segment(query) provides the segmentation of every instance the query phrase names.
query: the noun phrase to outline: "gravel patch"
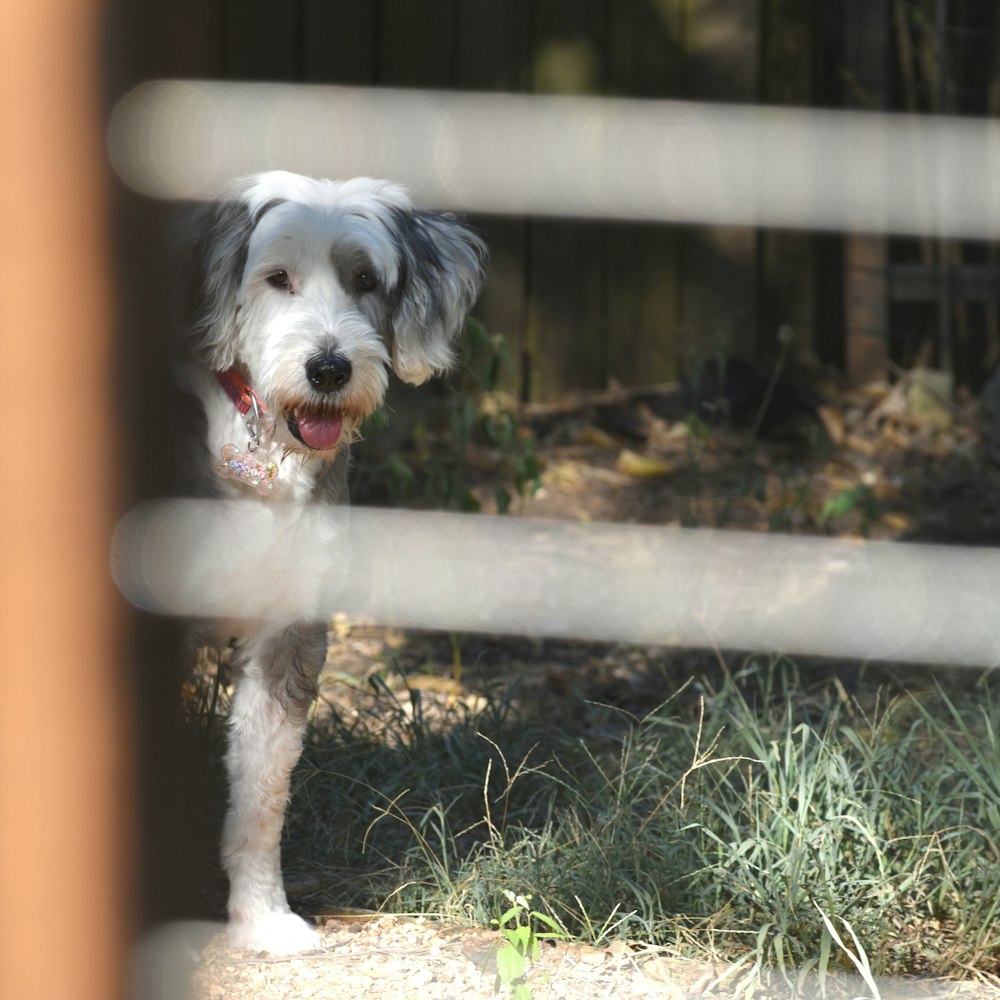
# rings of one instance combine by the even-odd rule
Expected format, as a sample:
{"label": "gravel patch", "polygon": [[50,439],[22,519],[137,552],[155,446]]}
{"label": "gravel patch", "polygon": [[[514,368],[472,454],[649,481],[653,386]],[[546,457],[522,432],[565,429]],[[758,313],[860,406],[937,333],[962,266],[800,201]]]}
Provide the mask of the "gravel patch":
{"label": "gravel patch", "polygon": [[[417,997],[427,1000],[493,1000],[495,993],[495,955],[502,942],[497,932],[444,926],[426,918],[385,917],[333,919],[320,928],[323,946],[314,952],[286,958],[240,953],[229,949],[222,926],[209,924],[182,924],[163,929],[146,941],[139,953],[137,995],[146,1000],[164,1000],[185,997],[195,1000],[306,998],[360,998],[382,1000]],[[533,1000],[597,1000],[601,998],[669,998],[675,1000],[701,994],[720,971],[700,963],[637,952],[618,942],[602,950],[580,944],[546,944],[528,971],[527,980]]]}

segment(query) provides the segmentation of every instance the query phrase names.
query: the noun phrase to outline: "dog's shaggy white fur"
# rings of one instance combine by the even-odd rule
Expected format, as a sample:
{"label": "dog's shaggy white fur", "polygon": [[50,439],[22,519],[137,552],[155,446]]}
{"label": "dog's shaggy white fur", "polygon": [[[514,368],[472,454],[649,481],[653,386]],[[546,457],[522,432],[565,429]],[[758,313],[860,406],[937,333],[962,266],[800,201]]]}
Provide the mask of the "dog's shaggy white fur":
{"label": "dog's shaggy white fur", "polygon": [[[186,328],[188,342],[187,389],[199,402],[198,492],[219,497],[251,497],[292,510],[345,501],[348,450],[362,420],[382,403],[390,367],[407,382],[420,383],[452,363],[451,344],[482,284],[485,249],[481,240],[455,217],[415,209],[404,189],[390,183],[363,178],[338,182],[272,171],[235,182],[218,201],[197,211],[191,231],[194,300]],[[326,626],[307,619],[274,619],[214,623],[215,640],[232,645],[236,677],[226,761],[231,794],[223,834],[222,859],[230,880],[229,935],[235,948],[289,954],[316,946],[317,933],[288,907],[280,871],[280,841],[292,769],[299,756],[306,717],[326,651]]]}

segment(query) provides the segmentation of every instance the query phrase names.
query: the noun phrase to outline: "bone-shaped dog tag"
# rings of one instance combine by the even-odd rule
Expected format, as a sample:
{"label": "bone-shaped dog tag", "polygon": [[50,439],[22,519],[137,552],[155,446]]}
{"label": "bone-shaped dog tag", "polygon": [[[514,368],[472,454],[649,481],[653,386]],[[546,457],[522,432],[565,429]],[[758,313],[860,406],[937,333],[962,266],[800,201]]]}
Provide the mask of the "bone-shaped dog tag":
{"label": "bone-shaped dog tag", "polygon": [[223,447],[220,461],[216,467],[217,473],[223,478],[234,478],[250,486],[265,495],[271,492],[278,475],[278,465],[271,461],[260,461],[250,451],[242,452],[234,445],[230,444]]}

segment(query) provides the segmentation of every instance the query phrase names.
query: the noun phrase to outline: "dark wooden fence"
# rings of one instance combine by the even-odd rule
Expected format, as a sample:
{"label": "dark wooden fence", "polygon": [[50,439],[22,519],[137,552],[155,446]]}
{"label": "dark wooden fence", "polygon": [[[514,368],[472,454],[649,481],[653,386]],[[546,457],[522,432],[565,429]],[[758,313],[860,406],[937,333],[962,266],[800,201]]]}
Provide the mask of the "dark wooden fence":
{"label": "dark wooden fence", "polygon": [[[818,4],[790,0],[182,0],[151,0],[121,7],[111,31],[131,52],[131,77],[180,76],[654,97],[822,106],[862,106],[985,114],[1000,109],[1000,19],[991,0],[837,0]],[[673,380],[692,360],[720,351],[760,360],[775,352],[778,327],[791,324],[799,345],[861,379],[881,373],[888,357],[906,366],[929,338],[940,359],[973,379],[999,353],[994,302],[1000,283],[988,252],[975,248],[730,228],[483,218],[475,219],[493,248],[490,281],[477,312],[490,329],[505,334],[520,362],[509,378],[524,398],[550,398],[566,390]],[[961,300],[966,264],[976,265],[978,306]],[[905,286],[909,302],[895,306],[894,291]],[[911,268],[904,278],[893,275],[896,260]]]}

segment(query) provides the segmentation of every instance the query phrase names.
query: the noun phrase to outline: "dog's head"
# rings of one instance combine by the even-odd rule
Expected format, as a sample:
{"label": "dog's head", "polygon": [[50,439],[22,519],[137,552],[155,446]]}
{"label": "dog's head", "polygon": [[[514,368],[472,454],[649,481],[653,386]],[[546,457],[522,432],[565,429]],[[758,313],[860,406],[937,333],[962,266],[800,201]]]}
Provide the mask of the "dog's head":
{"label": "dog's head", "polygon": [[392,183],[361,178],[341,182],[312,179],[284,172],[270,172],[237,181],[220,200],[198,211],[193,225],[195,280],[199,305],[192,326],[196,359],[215,371],[237,368],[275,416],[275,439],[292,448],[323,451],[334,447],[382,402],[390,365],[403,380],[416,384],[448,368],[453,358],[451,345],[482,285],[486,246],[455,216],[416,210],[405,191]]}

